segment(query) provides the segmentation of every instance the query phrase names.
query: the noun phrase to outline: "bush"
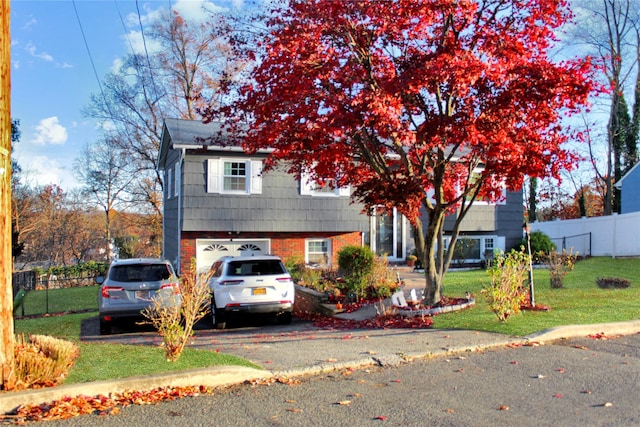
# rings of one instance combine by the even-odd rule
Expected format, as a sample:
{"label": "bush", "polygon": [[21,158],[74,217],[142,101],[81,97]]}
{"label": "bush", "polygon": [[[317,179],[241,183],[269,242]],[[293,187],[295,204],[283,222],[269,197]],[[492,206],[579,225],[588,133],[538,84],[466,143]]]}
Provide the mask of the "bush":
{"label": "bush", "polygon": [[[193,334],[193,326],[207,314],[206,306],[210,297],[209,282],[212,272],[198,273],[195,259],[192,259],[189,271],[184,273],[180,280],[179,293],[168,294],[160,292],[154,297],[152,305],[145,309],[142,313],[156,329],[163,340],[165,350],[166,360],[172,362],[178,360],[185,346]],[[176,300],[181,297],[181,305],[177,307]]]}
{"label": "bush", "polygon": [[600,288],[606,289],[613,288],[621,289],[630,287],[630,281],[626,279],[620,278],[610,277],[596,278],[596,282]]}
{"label": "bush", "polygon": [[563,279],[569,272],[573,270],[577,259],[578,255],[574,254],[572,250],[568,252],[563,249],[561,253],[552,250],[545,259],[545,262],[549,268],[549,271],[551,288],[563,288]]}
{"label": "bush", "polygon": [[[535,262],[543,262],[545,257],[549,255],[550,252],[555,250],[556,246],[551,240],[548,235],[540,231],[534,231],[529,234],[530,243],[531,247],[531,253]],[[527,247],[527,242],[526,237],[522,239],[521,245],[526,249]]]}
{"label": "bush", "polygon": [[491,279],[491,284],[483,288],[482,292],[485,296],[490,307],[494,312],[500,321],[506,321],[510,315],[518,313],[522,304],[526,301],[527,293],[525,285],[528,278],[529,256],[524,252],[512,250],[508,253],[497,252],[491,267],[487,271]]}
{"label": "bush", "polygon": [[367,283],[367,278],[372,272],[375,256],[369,247],[365,246],[344,246],[338,253],[338,262],[340,270],[344,277],[349,292],[354,294],[358,299],[364,296]]}
{"label": "bush", "polygon": [[367,278],[367,286],[370,290],[370,295],[382,298],[387,298],[391,296],[399,286],[399,279],[389,267],[387,256],[375,257],[371,272]]}
{"label": "bush", "polygon": [[27,341],[23,335],[18,335],[14,348],[14,384],[9,386],[5,385],[5,389],[19,389],[49,387],[61,384],[65,379],[75,360],[79,356],[78,348],[74,343],[49,336],[41,335],[30,335]]}

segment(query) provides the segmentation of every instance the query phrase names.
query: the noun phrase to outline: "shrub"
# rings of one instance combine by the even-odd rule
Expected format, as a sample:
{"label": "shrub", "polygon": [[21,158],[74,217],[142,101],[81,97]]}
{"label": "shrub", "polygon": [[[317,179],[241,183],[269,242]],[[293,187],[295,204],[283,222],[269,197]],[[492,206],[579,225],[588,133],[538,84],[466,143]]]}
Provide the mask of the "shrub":
{"label": "shrub", "polygon": [[30,335],[27,341],[24,335],[18,335],[14,348],[14,384],[9,386],[5,385],[5,389],[19,389],[49,387],[62,384],[79,353],[76,345],[72,342],[44,335]]}
{"label": "shrub", "polygon": [[545,262],[549,268],[550,282],[551,288],[563,288],[563,279],[569,272],[573,270],[578,256],[571,249],[568,253],[564,248],[561,253],[559,253],[553,250],[545,257]]}
{"label": "shrub", "polygon": [[520,310],[521,305],[525,302],[527,295],[525,284],[528,278],[529,256],[524,252],[512,250],[508,253],[497,252],[491,267],[487,271],[491,279],[491,283],[483,288],[482,292],[485,296],[490,307],[494,312],[500,321],[506,321],[510,315],[517,314]]}
{"label": "shrub", "polygon": [[353,293],[356,298],[360,298],[364,296],[365,290],[367,283],[367,278],[371,273],[373,266],[375,256],[369,247],[365,246],[344,246],[338,253],[338,262],[341,272],[344,276],[347,287],[350,293]]}
{"label": "shrub", "polygon": [[294,256],[286,259],[284,262],[286,268],[290,274],[293,281],[296,283],[300,282],[302,280],[303,272],[307,269],[304,262],[303,258],[299,256]]}
{"label": "shrub", "polygon": [[367,278],[367,286],[370,290],[371,295],[381,298],[389,298],[395,290],[399,287],[399,279],[389,267],[387,256],[375,257],[373,263],[371,272]]}
{"label": "shrub", "polygon": [[[158,293],[154,299],[152,305],[146,309],[142,313],[156,329],[163,340],[167,361],[177,361],[189,339],[193,334],[193,326],[207,314],[206,307],[210,297],[210,292],[208,284],[211,275],[210,271],[206,273],[197,273],[196,260],[192,259],[189,271],[184,273],[180,280],[179,293]],[[177,306],[176,300],[181,297],[181,305]]]}
{"label": "shrub", "polygon": [[[543,262],[545,257],[552,251],[556,249],[556,245],[552,242],[548,235],[540,231],[534,231],[529,234],[530,243],[531,247],[531,252],[533,256],[535,262]],[[521,244],[524,248],[527,248],[526,236],[522,241]]]}
{"label": "shrub", "polygon": [[606,277],[602,278],[595,279],[599,287],[604,289],[615,288],[621,289],[626,288],[630,286],[630,281],[626,279],[621,278],[610,277]]}

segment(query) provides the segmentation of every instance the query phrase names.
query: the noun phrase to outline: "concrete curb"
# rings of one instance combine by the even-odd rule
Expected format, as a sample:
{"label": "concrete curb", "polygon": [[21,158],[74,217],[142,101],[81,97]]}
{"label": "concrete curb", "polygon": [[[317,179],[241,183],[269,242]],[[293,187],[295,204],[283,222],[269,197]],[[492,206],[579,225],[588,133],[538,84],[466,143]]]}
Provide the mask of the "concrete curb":
{"label": "concrete curb", "polygon": [[599,334],[608,335],[630,335],[640,333],[640,320],[633,321],[599,324],[573,325],[563,326],[552,328],[526,336],[525,339],[530,342],[549,342],[564,339],[583,337]]}
{"label": "concrete curb", "polygon": [[210,387],[222,387],[241,383],[250,380],[271,378],[274,374],[269,371],[237,366],[215,366],[210,368],[182,371],[149,376],[137,376],[120,379],[65,385],[42,389],[36,389],[14,392],[7,392],[0,395],[0,413],[4,414],[9,412],[21,405],[38,404],[62,399],[66,397],[108,395],[112,393],[119,393],[129,390],[150,390],[160,387],[174,386],[172,387],[202,385]]}

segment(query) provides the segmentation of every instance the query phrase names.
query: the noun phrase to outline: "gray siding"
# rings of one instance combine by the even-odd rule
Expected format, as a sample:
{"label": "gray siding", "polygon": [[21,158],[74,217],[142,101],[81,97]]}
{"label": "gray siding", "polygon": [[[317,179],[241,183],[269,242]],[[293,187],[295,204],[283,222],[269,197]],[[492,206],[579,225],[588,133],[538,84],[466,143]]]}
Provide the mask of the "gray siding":
{"label": "gray siding", "polygon": [[[460,235],[467,235],[494,234],[505,237],[505,245],[508,250],[518,245],[522,238],[523,231],[522,227],[523,223],[523,214],[522,191],[515,192],[507,192],[506,203],[495,205],[474,204],[462,222],[460,229]],[[445,232],[450,232],[453,227],[455,219],[455,215],[449,215],[445,221]]]}
{"label": "gray siding", "polygon": [[[171,183],[171,187],[167,181],[167,172],[165,169],[164,174],[163,197],[163,257],[171,262],[176,266],[178,265],[179,253],[180,252],[179,245],[180,230],[179,215],[179,200],[182,195],[182,191],[180,191],[178,197],[173,196],[169,197],[168,192],[170,188],[173,188],[173,183]],[[166,168],[174,170],[175,163],[179,160],[180,152],[172,149],[167,157]]]}
{"label": "gray siding", "polygon": [[182,168],[183,176],[183,230],[188,231],[276,232],[341,232],[368,231],[368,217],[361,214],[361,206],[350,203],[349,197],[323,197],[300,195],[299,181],[291,175],[281,171],[273,170],[262,175],[262,194],[232,195],[207,193],[207,159],[220,156],[213,153],[187,154]]}
{"label": "gray siding", "polygon": [[523,197],[522,189],[521,191],[507,193],[507,202],[503,205],[498,205],[496,209],[497,225],[497,230],[499,230],[499,234],[506,237],[505,246],[507,250],[518,247],[522,239],[523,235],[524,214]]}

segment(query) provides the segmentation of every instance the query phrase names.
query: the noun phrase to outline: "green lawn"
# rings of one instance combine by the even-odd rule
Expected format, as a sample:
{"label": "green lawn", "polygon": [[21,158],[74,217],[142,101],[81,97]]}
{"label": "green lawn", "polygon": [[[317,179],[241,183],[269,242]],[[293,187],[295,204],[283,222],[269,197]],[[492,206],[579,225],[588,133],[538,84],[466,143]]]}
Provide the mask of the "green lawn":
{"label": "green lawn", "polygon": [[[447,296],[462,296],[467,290],[476,297],[476,305],[470,309],[455,313],[445,314],[434,317],[434,327],[445,329],[467,329],[487,331],[522,336],[560,325],[616,322],[640,319],[640,259],[616,259],[597,257],[580,261],[576,264],[575,269],[564,278],[564,287],[559,289],[551,289],[548,271],[543,268],[534,268],[534,293],[536,305],[548,306],[550,311],[524,311],[520,314],[510,317],[507,322],[501,323],[489,308],[481,292],[483,285],[490,283],[486,271],[480,270],[449,273],[445,278],[443,294]],[[619,277],[631,280],[631,286],[626,289],[600,289],[595,282],[597,277]]]}
{"label": "green lawn", "polygon": [[[481,293],[482,287],[490,281],[485,270],[451,272],[445,277],[444,296],[455,297],[462,296],[467,291],[476,296],[476,305],[469,309],[458,312],[434,316],[434,327],[441,329],[466,329],[496,332],[520,336],[562,325],[626,321],[640,319],[640,259],[591,258],[577,263],[575,269],[564,280],[564,289],[550,289],[548,272],[543,269],[535,269],[534,276],[536,304],[550,307],[550,311],[526,311],[509,318],[507,322],[501,323],[489,308]],[[70,374],[67,383],[83,382],[165,372],[217,365],[234,365],[253,366],[250,362],[237,357],[204,350],[186,349],[179,361],[174,363],[165,361],[164,350],[160,347],[89,343],[80,342],[81,320],[98,315],[93,312],[27,319],[15,319],[15,330],[17,334],[33,333],[50,335],[76,342],[80,348],[80,356]],[[74,310],[73,301],[85,306],[91,297],[95,301],[96,287],[59,290],[49,295],[51,305],[53,295],[64,301],[64,311]],[[599,277],[619,277],[631,280],[631,287],[621,290],[599,289],[595,281]],[[43,294],[30,295],[41,299]]]}
{"label": "green lawn", "polygon": [[73,367],[65,383],[69,384],[128,377],[140,375],[154,374],[219,365],[227,365],[244,366],[260,368],[245,359],[235,356],[205,350],[186,348],[178,362],[166,362],[165,353],[162,347],[80,342],[81,324],[83,319],[97,316],[97,312],[84,313],[26,319],[16,319],[15,324],[15,334],[40,334],[49,335],[73,341],[79,346],[80,354]]}

